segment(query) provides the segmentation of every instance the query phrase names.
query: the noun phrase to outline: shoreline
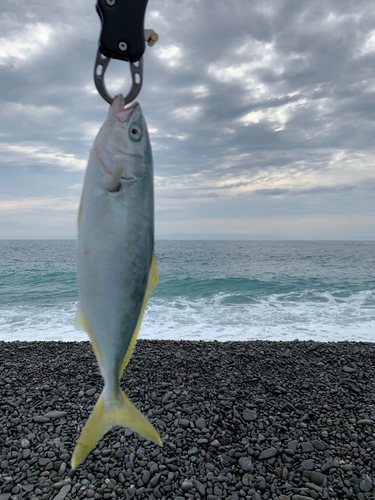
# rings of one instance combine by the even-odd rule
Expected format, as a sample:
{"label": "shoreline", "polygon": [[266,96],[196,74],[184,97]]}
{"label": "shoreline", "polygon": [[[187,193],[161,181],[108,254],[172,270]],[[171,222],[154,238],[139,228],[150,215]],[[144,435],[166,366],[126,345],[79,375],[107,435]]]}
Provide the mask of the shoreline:
{"label": "shoreline", "polygon": [[375,438],[375,343],[359,341],[325,342],[309,341],[181,341],[140,339],[121,379],[121,386],[134,404],[150,419],[161,435],[165,447],[160,448],[127,429],[117,427],[108,432],[75,473],[70,468],[70,459],[77,438],[104,386],[89,341],[66,342],[34,341],[0,341],[0,467],[0,500],[24,498],[37,500],[88,498],[172,498],[178,500],[189,498],[270,500],[305,500],[327,498],[374,499]]}

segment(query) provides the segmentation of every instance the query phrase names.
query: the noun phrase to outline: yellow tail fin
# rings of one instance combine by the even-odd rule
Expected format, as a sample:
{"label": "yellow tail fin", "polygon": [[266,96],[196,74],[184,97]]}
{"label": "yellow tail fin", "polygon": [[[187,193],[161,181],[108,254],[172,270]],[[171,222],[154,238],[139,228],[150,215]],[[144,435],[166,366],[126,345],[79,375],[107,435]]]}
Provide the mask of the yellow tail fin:
{"label": "yellow tail fin", "polygon": [[132,429],[148,439],[162,446],[162,442],[160,436],[145,416],[142,415],[126,396],[120,388],[120,399],[113,404],[104,404],[103,392],[99,398],[79,438],[74,451],[71,464],[74,469],[82,462],[107,431],[114,425],[121,425]]}

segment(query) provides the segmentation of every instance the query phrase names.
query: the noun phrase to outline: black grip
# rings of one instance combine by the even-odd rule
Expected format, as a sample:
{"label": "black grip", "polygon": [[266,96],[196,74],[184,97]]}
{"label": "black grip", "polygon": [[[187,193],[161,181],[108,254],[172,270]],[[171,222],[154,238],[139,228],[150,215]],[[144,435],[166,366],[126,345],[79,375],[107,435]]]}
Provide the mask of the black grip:
{"label": "black grip", "polygon": [[[102,23],[102,29],[99,41],[100,52],[107,57],[127,61],[134,62],[139,61],[143,54],[145,49],[144,30],[144,19],[147,2],[149,0],[97,0],[96,8]],[[120,47],[127,47],[122,51]]]}

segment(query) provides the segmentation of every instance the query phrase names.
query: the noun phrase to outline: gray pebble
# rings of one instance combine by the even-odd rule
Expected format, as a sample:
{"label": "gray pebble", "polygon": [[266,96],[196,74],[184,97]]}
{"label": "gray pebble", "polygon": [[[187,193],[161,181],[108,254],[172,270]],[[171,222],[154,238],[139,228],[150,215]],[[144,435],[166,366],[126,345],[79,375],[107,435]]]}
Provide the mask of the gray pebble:
{"label": "gray pebble", "polygon": [[305,469],[303,470],[312,471],[314,468],[314,463],[310,460],[304,460],[301,465]]}
{"label": "gray pebble", "polygon": [[303,495],[296,494],[292,496],[292,500],[315,500],[312,497]]}
{"label": "gray pebble", "polygon": [[311,443],[315,449],[317,449],[319,451],[325,451],[326,449],[326,445],[320,441],[319,440],[315,440],[311,442]]}
{"label": "gray pebble", "polygon": [[39,423],[45,423],[50,422],[50,420],[49,418],[44,416],[37,415],[33,417],[34,422]]}
{"label": "gray pebble", "polygon": [[24,484],[23,486],[22,484],[22,489],[27,492],[30,492],[34,490],[34,485],[30,484]]}
{"label": "gray pebble", "polygon": [[64,485],[66,486],[62,487],[58,494],[55,496],[53,500],[64,500],[67,495],[69,492],[71,488],[71,485]]}
{"label": "gray pebble", "polygon": [[159,481],[161,476],[160,474],[157,474],[151,478],[150,483],[150,484],[153,488],[156,487]]}
{"label": "gray pebble", "polygon": [[240,467],[246,472],[251,471],[253,470],[253,466],[252,461],[250,457],[241,457],[238,462]]}
{"label": "gray pebble", "polygon": [[214,440],[209,444],[213,447],[217,447],[216,448],[220,447],[220,443],[219,441],[215,439],[216,440]]}
{"label": "gray pebble", "polygon": [[200,481],[196,480],[194,482],[195,487],[200,495],[203,497],[204,497],[206,493],[206,489],[204,485]]}
{"label": "gray pebble", "polygon": [[311,490],[313,490],[320,493],[323,492],[323,488],[313,483],[308,482],[304,485]]}
{"label": "gray pebble", "polygon": [[361,491],[365,492],[369,492],[371,490],[372,486],[372,482],[370,478],[369,477],[365,477],[367,478],[361,480],[360,485],[360,487]]}
{"label": "gray pebble", "polygon": [[317,485],[320,486],[325,482],[326,476],[320,472],[314,471],[313,473],[312,471],[310,478],[311,482],[312,482]]}
{"label": "gray pebble", "polygon": [[274,448],[272,447],[262,451],[259,456],[260,461],[261,460],[265,460],[273,457],[277,454],[277,450]]}
{"label": "gray pebble", "polygon": [[242,415],[244,420],[247,421],[254,421],[257,419],[257,415],[256,411],[251,410],[247,409],[245,409]]}
{"label": "gray pebble", "polygon": [[186,419],[181,419],[180,422],[179,422],[182,428],[186,428],[190,426],[190,421]]}
{"label": "gray pebble", "polygon": [[368,419],[362,419],[357,421],[357,424],[362,426],[371,425],[374,423],[372,420]]}
{"label": "gray pebble", "polygon": [[197,428],[202,430],[203,429],[206,427],[206,421],[205,419],[201,417],[202,418],[197,419],[197,422],[196,420],[195,425]]}
{"label": "gray pebble", "polygon": [[146,470],[143,472],[142,479],[143,482],[146,486],[150,480],[151,475],[150,472],[151,471]]}
{"label": "gray pebble", "polygon": [[168,391],[163,397],[162,400],[162,404],[164,404],[173,396],[173,392],[172,391]]}
{"label": "gray pebble", "polygon": [[342,369],[343,372],[348,373],[352,373],[356,372],[356,369],[352,367],[346,366],[345,365]]}
{"label": "gray pebble", "polygon": [[303,442],[302,444],[301,442],[302,452],[305,453],[306,453],[314,451],[314,447],[311,442]]}
{"label": "gray pebble", "polygon": [[295,452],[297,448],[298,442],[297,440],[293,440],[288,442],[288,448],[293,451]]}
{"label": "gray pebble", "polygon": [[86,395],[89,396],[93,396],[96,392],[96,387],[93,387],[91,388],[86,391]]}
{"label": "gray pebble", "polygon": [[66,416],[67,416],[67,412],[61,411],[51,411],[47,413],[44,416],[51,419],[55,419],[62,418]]}
{"label": "gray pebble", "polygon": [[194,486],[192,482],[190,481],[184,481],[181,486],[182,490],[185,492],[186,492],[193,488]]}
{"label": "gray pebble", "polygon": [[60,476],[60,477],[64,475],[66,470],[66,463],[64,462],[62,462],[59,468],[58,472],[58,476]]}
{"label": "gray pebble", "polygon": [[26,449],[30,448],[30,441],[27,439],[21,439],[20,445],[21,443],[21,448]]}

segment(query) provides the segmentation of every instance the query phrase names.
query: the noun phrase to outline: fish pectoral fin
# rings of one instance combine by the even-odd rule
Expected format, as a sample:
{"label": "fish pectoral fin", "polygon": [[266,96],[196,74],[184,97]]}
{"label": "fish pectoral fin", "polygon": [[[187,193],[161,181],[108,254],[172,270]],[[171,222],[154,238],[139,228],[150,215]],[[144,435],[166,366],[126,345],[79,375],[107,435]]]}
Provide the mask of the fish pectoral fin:
{"label": "fish pectoral fin", "polygon": [[142,413],[134,406],[120,388],[120,399],[110,404],[104,404],[103,392],[98,400],[79,438],[74,451],[71,464],[74,470],[83,461],[105,433],[114,425],[120,425],[128,427],[142,435],[147,439],[152,441],[162,447],[162,442],[160,436],[152,425]]}
{"label": "fish pectoral fin", "polygon": [[108,191],[113,192],[119,191],[119,190],[121,186],[121,180],[124,170],[124,166],[117,165],[114,170],[112,174],[112,177],[107,187]]}

